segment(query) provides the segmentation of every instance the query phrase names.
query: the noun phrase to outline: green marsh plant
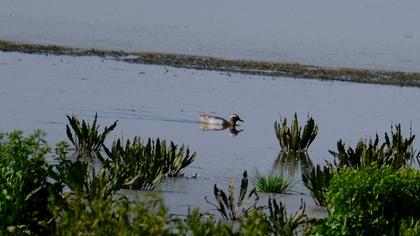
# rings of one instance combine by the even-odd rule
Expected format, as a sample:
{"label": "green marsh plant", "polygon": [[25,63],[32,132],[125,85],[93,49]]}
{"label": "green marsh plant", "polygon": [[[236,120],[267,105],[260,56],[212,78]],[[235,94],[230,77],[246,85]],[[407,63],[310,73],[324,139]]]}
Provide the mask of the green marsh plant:
{"label": "green marsh plant", "polygon": [[217,204],[210,202],[205,196],[205,199],[208,203],[216,208],[225,220],[235,221],[239,220],[248,215],[253,211],[264,208],[258,205],[259,197],[255,188],[248,192],[248,176],[246,171],[244,171],[242,180],[241,181],[240,190],[238,195],[235,200],[235,183],[232,181],[229,185],[227,194],[222,190],[218,188],[216,184],[214,186],[214,196],[216,200]]}
{"label": "green marsh plant", "polygon": [[96,113],[92,125],[84,120],[80,121],[75,115],[69,116],[68,114],[67,117],[69,123],[66,127],[66,131],[69,141],[74,145],[76,157],[79,158],[92,158],[96,157],[104,144],[105,140],[107,136],[117,125],[117,120],[110,126],[104,128],[103,132],[98,131],[100,127],[97,123],[97,115]]}
{"label": "green marsh plant", "polygon": [[327,202],[326,201],[326,192],[327,194],[329,184],[335,172],[335,168],[331,165],[327,165],[322,168],[319,164],[309,172],[302,173],[302,180],[307,189],[310,191],[311,195],[315,201],[318,206],[326,206]]}
{"label": "green marsh plant", "polygon": [[148,140],[147,144],[143,144],[139,137],[135,137],[132,142],[128,139],[125,145],[122,144],[120,139],[119,139],[113,143],[111,150],[105,149],[105,151],[110,159],[111,160],[103,164],[109,168],[113,166],[120,170],[119,174],[124,180],[123,182],[124,188],[142,190],[152,190],[164,179],[164,173],[165,153],[162,152],[161,143],[159,140],[155,142],[150,139]]}
{"label": "green marsh plant", "polygon": [[306,123],[303,129],[299,124],[296,113],[295,112],[294,119],[289,127],[286,117],[282,122],[275,121],[274,125],[276,136],[278,140],[283,152],[287,153],[292,152],[305,152],[309,147],[314,140],[318,132],[318,127],[315,123],[314,119],[310,116]]}
{"label": "green marsh plant", "polygon": [[114,166],[116,169],[121,171],[120,175],[125,179],[124,184],[126,188],[142,190],[150,190],[154,189],[156,185],[162,181],[164,177],[174,177],[182,175],[183,169],[192,163],[195,158],[196,154],[190,152],[190,150],[182,145],[179,149],[172,141],[168,147],[165,141],[161,141],[160,139],[153,140],[149,138],[147,143],[143,143],[139,137],[135,137],[132,141],[128,140],[124,146],[120,139],[114,142],[110,150],[105,147],[105,151],[109,159],[103,162],[104,166],[109,167]]}
{"label": "green marsh plant", "polygon": [[329,151],[334,158],[334,163],[337,168],[358,168],[373,164],[377,164],[380,166],[389,165],[397,169],[409,166],[414,161],[419,161],[420,153],[413,148],[413,143],[415,136],[410,132],[409,138],[405,138],[402,133],[400,123],[394,127],[396,128],[391,127],[391,139],[387,133],[385,133],[385,142],[379,145],[379,139],[377,134],[375,139],[369,139],[368,141],[360,140],[354,149],[350,147],[346,148],[344,142],[341,140],[337,142],[337,152],[333,151]]}
{"label": "green marsh plant", "polygon": [[280,200],[279,204],[275,199],[270,198],[268,204],[269,213],[268,217],[271,231],[273,235],[296,235],[297,231],[301,226],[306,225],[311,221],[307,216],[305,212],[305,204],[301,200],[301,205],[298,212],[293,215],[288,215],[284,204]]}

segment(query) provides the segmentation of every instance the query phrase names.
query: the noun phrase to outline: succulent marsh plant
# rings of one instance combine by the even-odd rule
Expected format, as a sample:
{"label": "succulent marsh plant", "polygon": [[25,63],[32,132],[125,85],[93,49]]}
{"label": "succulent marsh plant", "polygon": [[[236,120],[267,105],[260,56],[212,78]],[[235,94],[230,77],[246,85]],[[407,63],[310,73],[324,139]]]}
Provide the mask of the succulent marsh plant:
{"label": "succulent marsh plant", "polygon": [[314,140],[316,136],[318,131],[318,127],[315,123],[314,119],[310,116],[306,123],[303,129],[299,124],[296,112],[294,118],[289,128],[288,123],[286,118],[280,123],[276,121],[274,125],[276,136],[278,140],[283,152],[287,153],[294,152],[305,152],[309,147]]}
{"label": "succulent marsh plant", "polygon": [[99,152],[103,145],[107,136],[117,125],[117,120],[110,127],[105,127],[102,133],[99,130],[100,125],[97,125],[97,114],[96,114],[92,125],[82,119],[82,123],[75,115],[70,116],[66,115],[69,122],[69,125],[66,125],[66,132],[69,140],[74,146],[75,150],[75,154],[77,158],[92,158],[96,156]]}
{"label": "succulent marsh plant", "polygon": [[301,199],[301,205],[298,212],[293,215],[288,216],[286,209],[282,202],[277,203],[275,199],[270,198],[268,204],[269,213],[268,217],[270,225],[270,231],[275,235],[296,235],[296,232],[300,226],[308,224],[310,220],[305,213],[305,205]]}
{"label": "succulent marsh plant", "polygon": [[331,164],[325,166],[321,169],[321,165],[317,165],[316,168],[312,168],[311,172],[302,173],[302,180],[304,184],[309,190],[315,202],[319,206],[327,206],[326,199],[326,192],[327,194],[329,184],[336,170]]}
{"label": "succulent marsh plant", "polygon": [[104,199],[122,187],[122,177],[119,173],[115,166],[109,168],[97,167],[96,168],[88,161],[81,159],[77,159],[74,161],[67,160],[67,155],[69,146],[66,142],[62,142],[57,145],[56,152],[57,156],[56,160],[57,164],[54,166],[54,170],[51,174],[51,177],[58,182],[67,186],[70,190],[71,194],[90,200],[100,198]]}
{"label": "succulent marsh plant", "polygon": [[155,144],[150,138],[145,146],[142,142],[139,137],[135,137],[132,142],[128,139],[124,147],[121,143],[121,140],[119,139],[113,143],[111,150],[105,149],[105,151],[110,159],[103,163],[106,167],[110,168],[114,166],[119,171],[118,175],[122,176],[124,180],[123,184],[125,188],[141,190],[153,190],[157,184],[161,182],[164,177],[164,154],[162,151],[161,145],[158,139]]}
{"label": "succulent marsh plant", "polygon": [[154,189],[156,185],[162,181],[165,176],[172,177],[181,175],[184,168],[192,163],[195,158],[195,153],[191,154],[189,149],[184,147],[183,144],[178,150],[178,146],[171,142],[169,146],[166,145],[166,141],[148,139],[147,143],[144,144],[139,137],[135,137],[132,142],[129,139],[124,146],[120,143],[123,142],[119,139],[113,143],[111,150],[105,148],[105,152],[108,154],[109,160],[104,161],[104,166],[115,166],[123,173],[119,173],[125,178],[124,186],[131,189],[149,190]]}
{"label": "succulent marsh plant", "polygon": [[227,194],[222,190],[218,188],[216,184],[214,186],[214,196],[217,202],[216,204],[211,202],[205,196],[205,201],[216,208],[225,220],[237,221],[241,219],[249,214],[253,211],[264,208],[257,205],[259,198],[255,188],[248,192],[248,176],[246,171],[244,171],[242,180],[241,181],[240,190],[238,195],[235,200],[235,183],[232,181],[229,185]]}
{"label": "succulent marsh plant", "polygon": [[344,143],[341,139],[337,143],[337,152],[333,151],[329,151],[334,158],[334,163],[337,168],[355,168],[357,169],[364,166],[370,165],[374,163],[380,166],[389,165],[397,169],[408,166],[415,161],[419,162],[420,153],[413,148],[413,143],[415,136],[410,132],[409,138],[405,138],[402,133],[400,123],[394,127],[396,128],[391,127],[391,139],[387,133],[385,133],[385,142],[380,145],[378,135],[375,136],[375,139],[369,139],[368,141],[360,140],[354,149],[350,147],[346,148]]}

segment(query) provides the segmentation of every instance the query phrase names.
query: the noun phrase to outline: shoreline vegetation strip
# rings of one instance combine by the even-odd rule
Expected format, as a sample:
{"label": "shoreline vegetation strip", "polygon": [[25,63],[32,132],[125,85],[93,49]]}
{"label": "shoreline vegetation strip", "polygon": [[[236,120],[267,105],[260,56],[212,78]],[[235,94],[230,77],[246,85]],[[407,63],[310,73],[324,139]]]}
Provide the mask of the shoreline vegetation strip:
{"label": "shoreline vegetation strip", "polygon": [[276,77],[281,76],[299,78],[344,81],[352,82],[403,86],[420,87],[420,73],[416,72],[410,72],[348,68],[337,68],[288,63],[241,60],[233,60],[210,57],[206,57],[190,55],[144,52],[129,52],[114,50],[90,49],[83,49],[66,47],[55,45],[46,45],[22,43],[0,40],[0,51],[7,52],[18,52],[32,54],[47,54],[77,56],[90,56],[109,57],[115,60],[128,62],[129,63],[146,64],[163,65],[182,68],[186,68],[204,70],[211,70],[238,73]]}

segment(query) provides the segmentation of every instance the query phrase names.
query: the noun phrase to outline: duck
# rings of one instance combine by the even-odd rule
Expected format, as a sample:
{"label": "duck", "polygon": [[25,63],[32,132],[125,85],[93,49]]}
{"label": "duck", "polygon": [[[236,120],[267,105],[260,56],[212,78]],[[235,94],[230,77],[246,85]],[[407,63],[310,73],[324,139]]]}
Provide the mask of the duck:
{"label": "duck", "polygon": [[200,120],[202,124],[213,125],[219,125],[223,127],[224,128],[232,127],[236,127],[238,121],[244,122],[239,116],[238,114],[234,114],[230,116],[229,120],[227,120],[221,117],[213,116],[205,114],[201,114],[203,115],[200,115]]}

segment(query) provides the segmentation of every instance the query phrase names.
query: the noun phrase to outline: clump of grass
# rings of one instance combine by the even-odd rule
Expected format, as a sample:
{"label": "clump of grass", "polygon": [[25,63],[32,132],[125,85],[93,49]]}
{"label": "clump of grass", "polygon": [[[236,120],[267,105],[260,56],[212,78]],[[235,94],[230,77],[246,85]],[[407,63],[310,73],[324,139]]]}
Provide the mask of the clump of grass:
{"label": "clump of grass", "polygon": [[288,123],[286,117],[280,124],[276,121],[274,125],[276,136],[282,149],[282,152],[288,153],[293,152],[305,152],[309,147],[314,140],[316,136],[318,131],[318,127],[315,123],[314,119],[311,117],[308,119],[302,131],[302,127],[300,126],[297,118],[297,114],[295,112],[294,119],[289,128]]}
{"label": "clump of grass", "polygon": [[261,192],[272,193],[286,193],[290,191],[292,187],[292,186],[291,182],[282,175],[271,175],[265,176],[261,174],[261,173],[257,171],[255,176],[253,179],[253,181],[257,191]]}

